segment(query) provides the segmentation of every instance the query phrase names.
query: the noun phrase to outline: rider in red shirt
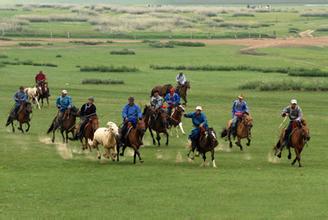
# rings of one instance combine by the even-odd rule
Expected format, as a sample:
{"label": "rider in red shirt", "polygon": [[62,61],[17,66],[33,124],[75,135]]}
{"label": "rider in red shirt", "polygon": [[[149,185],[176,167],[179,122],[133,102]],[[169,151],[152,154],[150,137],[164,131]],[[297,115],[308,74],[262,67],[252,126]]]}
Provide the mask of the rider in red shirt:
{"label": "rider in red shirt", "polygon": [[44,75],[43,71],[39,71],[39,72],[35,77],[35,82],[40,89],[40,87],[43,88],[48,91],[48,95],[50,96],[50,92],[48,87],[48,83],[46,82],[47,78],[45,74]]}

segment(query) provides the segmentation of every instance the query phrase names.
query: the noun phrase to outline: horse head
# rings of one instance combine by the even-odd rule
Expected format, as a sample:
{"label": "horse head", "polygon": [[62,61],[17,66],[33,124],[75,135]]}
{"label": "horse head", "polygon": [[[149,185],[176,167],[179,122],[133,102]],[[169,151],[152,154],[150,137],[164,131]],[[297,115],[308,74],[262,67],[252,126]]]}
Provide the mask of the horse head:
{"label": "horse head", "polygon": [[146,129],[146,125],[144,119],[139,119],[137,123],[136,129],[141,133],[143,133],[141,134],[145,133]]}
{"label": "horse head", "polygon": [[311,139],[310,134],[309,127],[308,129],[307,124],[305,120],[303,119],[302,118],[301,122],[302,136],[305,142],[309,141]]}
{"label": "horse head", "polygon": [[107,125],[110,132],[116,136],[119,136],[119,129],[117,125],[113,122],[108,122]]}
{"label": "horse head", "polygon": [[249,129],[251,129],[253,126],[253,118],[248,114],[244,114],[242,119],[242,123],[245,124],[243,125]]}
{"label": "horse head", "polygon": [[190,81],[186,81],[185,85],[187,89],[190,89],[191,88]]}
{"label": "horse head", "polygon": [[25,105],[25,110],[28,114],[32,113],[32,104],[30,102],[26,102]]}
{"label": "horse head", "polygon": [[202,127],[201,126],[201,131],[202,133],[202,128],[206,131],[204,131],[205,139],[208,141],[209,145],[209,146],[214,147],[216,147],[218,144],[217,137],[216,133],[213,128],[204,129],[206,128]]}

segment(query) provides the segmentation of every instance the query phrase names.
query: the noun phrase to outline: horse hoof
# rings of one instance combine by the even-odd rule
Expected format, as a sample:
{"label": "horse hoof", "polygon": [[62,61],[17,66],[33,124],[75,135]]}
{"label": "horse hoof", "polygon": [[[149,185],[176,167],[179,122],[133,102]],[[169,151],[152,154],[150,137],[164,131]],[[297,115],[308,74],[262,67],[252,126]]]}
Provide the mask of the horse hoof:
{"label": "horse hoof", "polygon": [[101,156],[98,156],[99,161],[101,158]]}
{"label": "horse hoof", "polygon": [[246,143],[247,146],[250,146],[250,143]]}

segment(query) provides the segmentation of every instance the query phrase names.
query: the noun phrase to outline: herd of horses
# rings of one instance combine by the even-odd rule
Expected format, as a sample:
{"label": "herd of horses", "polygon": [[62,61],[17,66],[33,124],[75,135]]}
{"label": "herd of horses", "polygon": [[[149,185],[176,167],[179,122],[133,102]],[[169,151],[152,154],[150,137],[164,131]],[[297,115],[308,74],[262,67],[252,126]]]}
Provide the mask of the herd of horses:
{"label": "herd of horses", "polygon": [[[137,156],[139,161],[143,162],[140,152],[140,148],[143,144],[143,137],[148,129],[154,145],[160,146],[161,134],[165,134],[166,140],[165,144],[169,145],[169,133],[173,134],[172,128],[175,128],[177,137],[179,137],[179,128],[183,134],[185,134],[182,123],[183,116],[187,102],[187,92],[190,87],[190,83],[188,82],[183,86],[179,86],[176,88],[181,97],[184,101],[184,103],[175,107],[172,112],[172,115],[168,115],[167,111],[157,111],[146,105],[143,111],[143,117],[138,121],[136,126],[129,125],[129,132],[125,138],[127,142],[122,145],[120,143],[119,133],[115,134],[110,134],[113,143],[109,148],[115,148],[115,152],[111,159],[119,161],[119,156],[124,156],[125,149],[130,146],[134,151],[134,157],[133,162],[136,163]],[[251,130],[253,126],[253,118],[248,114],[244,114],[239,120],[235,136],[232,135],[231,126],[232,120],[229,120],[226,127],[221,131],[221,138],[225,138],[229,143],[230,148],[233,146],[231,136],[237,139],[235,143],[242,151],[243,149],[241,142],[242,139],[247,139],[246,145],[250,147],[251,139]],[[194,159],[195,153],[195,149],[201,155],[205,164],[207,151],[211,153],[212,165],[216,167],[214,155],[214,148],[218,146],[218,140],[217,135],[214,129],[201,127],[200,130],[200,136],[197,142],[197,148],[190,147],[187,158]],[[55,142],[55,133],[59,129],[65,144],[69,141],[74,139],[69,137],[70,132],[73,137],[79,128],[76,122],[76,118],[80,115],[77,108],[73,108],[68,111],[66,111],[60,124],[56,123],[56,117],[52,122],[47,132],[52,134],[52,142]],[[292,163],[293,166],[297,160],[301,168],[301,153],[304,146],[310,138],[309,130],[304,119],[300,126],[295,126],[290,136],[290,143],[288,148],[288,159],[291,159],[291,154],[290,147],[294,147],[296,156]],[[98,158],[101,158],[99,151],[98,145],[94,139],[94,134],[99,129],[99,122],[97,116],[92,116],[84,128],[83,135],[80,139],[83,150],[97,148],[98,152]],[[30,116],[32,112],[32,106],[29,101],[22,106],[15,120],[19,122],[19,130],[23,131],[22,125],[26,122],[27,126],[26,132],[30,129]],[[40,108],[39,102],[41,99],[42,105],[44,97],[49,105],[47,89],[39,88],[29,88],[25,91],[29,94],[29,99]],[[275,155],[280,158],[284,145],[284,135],[285,129],[282,129],[281,136],[278,142],[274,147]],[[155,86],[151,91],[151,96],[156,91],[160,91],[160,95],[163,96],[174,86],[171,85]],[[101,128],[108,133],[112,128]],[[13,118],[10,122],[14,131]],[[109,150],[104,156],[109,158]],[[115,124],[110,121],[109,124]],[[153,136],[155,131],[156,137]]]}

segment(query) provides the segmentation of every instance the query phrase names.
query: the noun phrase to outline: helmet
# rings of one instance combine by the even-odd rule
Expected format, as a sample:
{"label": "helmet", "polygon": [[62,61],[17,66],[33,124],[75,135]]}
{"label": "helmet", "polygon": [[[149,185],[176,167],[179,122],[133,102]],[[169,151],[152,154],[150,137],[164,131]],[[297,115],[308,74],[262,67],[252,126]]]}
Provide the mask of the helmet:
{"label": "helmet", "polygon": [[62,90],[62,94],[66,94],[64,95],[68,94],[67,90]]}

